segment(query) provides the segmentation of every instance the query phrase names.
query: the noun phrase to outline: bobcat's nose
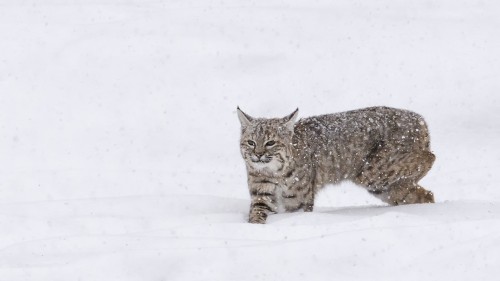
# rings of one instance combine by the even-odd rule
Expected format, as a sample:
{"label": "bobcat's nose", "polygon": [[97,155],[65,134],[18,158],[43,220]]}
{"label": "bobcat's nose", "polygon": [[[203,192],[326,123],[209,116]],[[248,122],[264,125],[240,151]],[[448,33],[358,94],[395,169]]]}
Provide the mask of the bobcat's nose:
{"label": "bobcat's nose", "polygon": [[259,159],[265,154],[263,153],[255,153],[255,156]]}

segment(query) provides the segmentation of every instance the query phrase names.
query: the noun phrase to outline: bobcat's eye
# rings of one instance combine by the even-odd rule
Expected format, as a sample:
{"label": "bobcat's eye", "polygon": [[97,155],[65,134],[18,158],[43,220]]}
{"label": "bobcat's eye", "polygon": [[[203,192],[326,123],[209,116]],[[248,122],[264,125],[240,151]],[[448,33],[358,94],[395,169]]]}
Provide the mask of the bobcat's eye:
{"label": "bobcat's eye", "polygon": [[255,146],[256,145],[254,141],[250,140],[248,140],[247,143],[251,146]]}
{"label": "bobcat's eye", "polygon": [[268,141],[265,145],[268,147],[270,147],[274,145],[275,145],[275,141]]}

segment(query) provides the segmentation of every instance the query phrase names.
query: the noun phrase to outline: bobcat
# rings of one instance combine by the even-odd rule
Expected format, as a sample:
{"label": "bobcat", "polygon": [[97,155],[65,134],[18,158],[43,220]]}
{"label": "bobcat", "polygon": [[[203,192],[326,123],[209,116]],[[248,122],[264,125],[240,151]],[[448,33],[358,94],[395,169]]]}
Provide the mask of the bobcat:
{"label": "bobcat", "polygon": [[372,194],[390,205],[421,203],[434,203],[434,194],[418,185],[418,181],[428,173],[436,157],[430,150],[430,141],[428,129],[424,120],[420,115],[410,111],[386,107],[373,107],[339,113],[306,118],[295,122],[298,114],[298,109],[286,117],[268,119],[251,117],[237,107],[237,111],[241,126],[240,150],[246,165],[251,202],[249,217],[249,223],[265,223],[268,215],[280,211],[293,212],[301,209],[308,213],[313,210],[315,194],[325,185],[348,180],[364,187]]}

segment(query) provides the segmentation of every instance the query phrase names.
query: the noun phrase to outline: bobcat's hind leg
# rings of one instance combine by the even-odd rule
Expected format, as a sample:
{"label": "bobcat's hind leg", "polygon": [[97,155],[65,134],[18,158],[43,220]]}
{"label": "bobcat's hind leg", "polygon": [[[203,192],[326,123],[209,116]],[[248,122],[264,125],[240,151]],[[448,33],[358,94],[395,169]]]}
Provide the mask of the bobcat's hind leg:
{"label": "bobcat's hind leg", "polygon": [[434,154],[426,150],[419,150],[402,153],[403,149],[387,146],[384,144],[378,144],[367,157],[363,166],[354,180],[357,184],[364,186],[369,192],[383,201],[392,205],[420,203],[434,203],[434,197],[432,192],[426,190],[418,185],[418,181],[427,174],[435,160]]}
{"label": "bobcat's hind leg", "polygon": [[422,187],[418,185],[416,185],[417,187],[413,189],[409,189],[409,191],[404,199],[403,198],[402,204],[408,204],[427,203],[434,203],[434,196],[432,192],[427,190]]}
{"label": "bobcat's hind leg", "polygon": [[368,191],[374,196],[391,205],[415,204],[420,203],[434,203],[434,197],[432,192],[427,190],[420,186],[415,184],[405,184],[403,185],[397,184],[384,191]]}

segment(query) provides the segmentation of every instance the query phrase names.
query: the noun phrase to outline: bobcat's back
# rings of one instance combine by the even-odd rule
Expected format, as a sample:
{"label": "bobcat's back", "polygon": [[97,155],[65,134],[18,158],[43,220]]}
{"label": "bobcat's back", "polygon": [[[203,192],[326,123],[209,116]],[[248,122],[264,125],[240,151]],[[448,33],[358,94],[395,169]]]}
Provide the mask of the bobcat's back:
{"label": "bobcat's back", "polygon": [[394,159],[399,153],[404,154],[414,150],[430,150],[430,142],[428,130],[425,121],[420,115],[410,111],[386,107],[373,107],[363,109],[319,116],[302,119],[297,122],[294,131],[294,146],[296,147],[297,165],[306,164],[304,153],[313,156],[309,160],[317,170],[323,182],[336,182],[343,179],[350,179],[358,173],[360,168],[364,163],[368,155],[381,146],[394,148]]}

